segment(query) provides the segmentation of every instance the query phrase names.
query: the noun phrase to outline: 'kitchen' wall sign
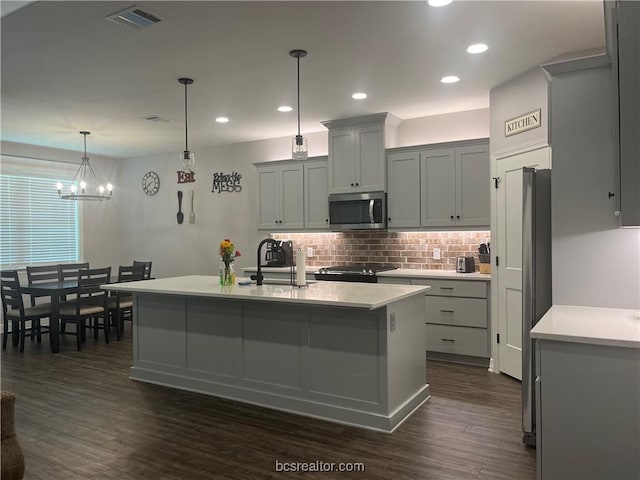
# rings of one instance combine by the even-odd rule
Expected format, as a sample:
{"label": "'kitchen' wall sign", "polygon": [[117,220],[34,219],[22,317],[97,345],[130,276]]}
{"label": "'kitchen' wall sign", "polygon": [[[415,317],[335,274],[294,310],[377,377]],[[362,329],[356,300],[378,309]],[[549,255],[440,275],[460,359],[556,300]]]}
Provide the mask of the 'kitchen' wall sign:
{"label": "'kitchen' wall sign", "polygon": [[219,192],[217,193],[227,192],[231,193],[235,192],[239,192],[242,190],[242,186],[240,185],[240,181],[243,175],[237,172],[233,172],[230,174],[225,174],[221,172],[219,173],[213,173],[213,185],[212,192]]}
{"label": "'kitchen' wall sign", "polygon": [[541,108],[512,119],[505,121],[505,137],[507,137],[521,133],[541,126]]}

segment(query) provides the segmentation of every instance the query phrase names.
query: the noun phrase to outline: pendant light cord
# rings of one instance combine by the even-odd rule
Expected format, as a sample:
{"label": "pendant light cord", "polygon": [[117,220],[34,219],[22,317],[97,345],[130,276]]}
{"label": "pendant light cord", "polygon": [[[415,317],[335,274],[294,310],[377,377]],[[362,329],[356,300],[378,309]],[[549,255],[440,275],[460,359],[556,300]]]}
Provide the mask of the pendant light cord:
{"label": "pendant light cord", "polygon": [[184,84],[185,90],[185,151],[188,151],[188,118],[187,87],[187,83]]}
{"label": "pendant light cord", "polygon": [[298,136],[300,136],[300,56],[298,53],[297,58],[297,107],[298,127]]}
{"label": "pendant light cord", "polygon": [[84,155],[85,159],[87,157],[86,148],[86,139],[87,133],[83,133],[84,141]]}

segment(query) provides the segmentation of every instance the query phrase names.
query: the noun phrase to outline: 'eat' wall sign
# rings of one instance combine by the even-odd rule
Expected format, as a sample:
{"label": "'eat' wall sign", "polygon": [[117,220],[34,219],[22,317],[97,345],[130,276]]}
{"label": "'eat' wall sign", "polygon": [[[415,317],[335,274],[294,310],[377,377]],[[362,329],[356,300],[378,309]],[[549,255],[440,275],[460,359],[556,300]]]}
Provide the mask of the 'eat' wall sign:
{"label": "'eat' wall sign", "polygon": [[507,137],[521,133],[541,126],[541,108],[512,119],[505,121],[505,137]]}

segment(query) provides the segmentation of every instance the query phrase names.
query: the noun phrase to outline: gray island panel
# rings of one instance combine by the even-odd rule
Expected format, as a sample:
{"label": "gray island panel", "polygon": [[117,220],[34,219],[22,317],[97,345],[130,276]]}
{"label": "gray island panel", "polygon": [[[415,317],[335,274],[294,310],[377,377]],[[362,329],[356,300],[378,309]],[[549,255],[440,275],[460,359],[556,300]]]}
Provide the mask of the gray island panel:
{"label": "gray island panel", "polygon": [[[185,289],[162,292],[148,286],[148,281],[126,286],[134,293],[134,363],[131,369],[131,379],[212,395],[370,429],[391,432],[410,414],[429,398],[424,343],[425,288],[379,285],[348,289],[335,294],[344,284],[321,287],[315,292],[299,295],[299,289],[290,287],[250,287],[263,292],[247,296],[243,286],[219,287],[216,277],[194,277],[179,277],[193,284],[195,293],[190,295]],[[295,298],[303,301],[279,301],[272,298]],[[216,295],[206,294],[207,287],[217,289]],[[164,290],[172,279],[166,279]],[[375,308],[371,306],[381,302],[382,306]]]}

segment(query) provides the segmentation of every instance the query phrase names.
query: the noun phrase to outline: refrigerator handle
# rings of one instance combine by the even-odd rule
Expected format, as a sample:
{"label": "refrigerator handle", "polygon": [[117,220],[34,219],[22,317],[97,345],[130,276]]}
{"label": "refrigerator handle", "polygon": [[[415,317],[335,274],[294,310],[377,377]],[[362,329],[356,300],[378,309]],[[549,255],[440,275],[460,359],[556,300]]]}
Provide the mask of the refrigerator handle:
{"label": "refrigerator handle", "polygon": [[531,347],[530,331],[533,326],[534,265],[535,245],[534,237],[535,221],[535,170],[531,168],[523,168],[522,242],[522,315],[523,319],[522,332],[522,427],[526,439],[527,433],[533,433],[535,409],[534,411],[533,361]]}

